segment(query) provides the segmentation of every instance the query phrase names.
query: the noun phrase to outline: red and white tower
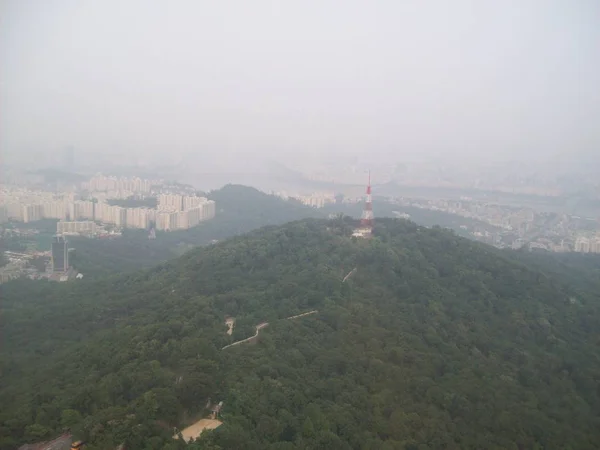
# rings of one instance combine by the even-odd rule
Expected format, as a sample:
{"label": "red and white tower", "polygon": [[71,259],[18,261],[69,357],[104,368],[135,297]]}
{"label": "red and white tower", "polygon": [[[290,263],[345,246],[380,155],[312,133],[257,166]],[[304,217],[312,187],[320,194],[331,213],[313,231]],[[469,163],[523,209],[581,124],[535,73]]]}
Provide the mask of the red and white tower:
{"label": "red and white tower", "polygon": [[371,231],[373,226],[374,217],[372,207],[371,185],[370,170],[369,172],[368,183],[366,191],[366,195],[364,207],[361,220],[361,226],[363,229]]}

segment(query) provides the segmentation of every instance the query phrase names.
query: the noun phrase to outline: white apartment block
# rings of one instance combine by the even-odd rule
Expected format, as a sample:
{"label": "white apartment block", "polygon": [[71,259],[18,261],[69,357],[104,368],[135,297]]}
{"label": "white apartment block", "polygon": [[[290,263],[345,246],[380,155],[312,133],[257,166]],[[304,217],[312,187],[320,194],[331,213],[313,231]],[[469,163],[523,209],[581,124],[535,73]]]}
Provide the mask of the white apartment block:
{"label": "white apartment block", "polygon": [[61,221],[57,223],[57,234],[74,233],[85,233],[94,234],[96,231],[96,223],[93,221]]}
{"label": "white apartment block", "polygon": [[126,228],[149,229],[150,223],[155,221],[156,217],[155,210],[147,208],[126,208]]}
{"label": "white apartment block", "polygon": [[305,205],[310,206],[317,208],[321,208],[330,203],[335,203],[335,195],[331,194],[319,193],[320,194],[303,195],[293,197]]}
{"label": "white apartment block", "polygon": [[20,203],[7,203],[5,206],[7,213],[8,218],[14,220],[23,221],[23,211],[22,204]]}
{"label": "white apartment block", "polygon": [[104,223],[111,224],[115,225],[119,227],[126,227],[127,223],[127,210],[128,209],[116,206],[112,206],[106,203],[97,203],[95,206],[95,220]]}
{"label": "white apartment block", "polygon": [[43,213],[45,218],[52,218],[62,220],[66,220],[69,209],[69,203],[61,200],[59,201],[55,201],[47,202],[43,204]]}
{"label": "white apartment block", "polygon": [[202,221],[209,220],[215,217],[216,213],[216,203],[212,200],[208,200],[200,207],[202,208],[200,220]]}
{"label": "white apartment block", "polygon": [[35,221],[40,220],[44,217],[43,214],[43,206],[38,204],[34,205],[23,205],[22,212],[23,222],[27,223]]}
{"label": "white apartment block", "polygon": [[95,204],[90,201],[76,201],[69,204],[69,216],[71,220],[85,219],[89,219],[94,220],[95,216],[94,212],[95,208]]}
{"label": "white apartment block", "polygon": [[183,211],[157,211],[156,220],[156,229],[166,231],[188,229],[197,226],[200,222],[214,218],[216,210],[215,202],[204,199],[204,203],[200,203],[199,206]]}
{"label": "white apartment block", "polygon": [[174,230],[178,228],[178,212],[158,211],[156,215],[156,230],[169,231]]}
{"label": "white apartment block", "polygon": [[184,198],[182,195],[172,194],[160,194],[158,197],[158,204],[157,209],[163,211],[180,211],[184,210]]}
{"label": "white apartment block", "polygon": [[84,187],[91,191],[98,191],[102,192],[111,191],[129,191],[135,193],[150,193],[152,182],[149,180],[136,177],[130,178],[123,177],[119,178],[112,176],[109,177],[98,174],[90,179],[88,183],[84,183]]}
{"label": "white apartment block", "polygon": [[574,247],[575,252],[586,253],[600,253],[600,237],[593,238],[579,237],[575,242],[575,249]]}
{"label": "white apartment block", "polygon": [[[157,209],[143,208],[124,208],[110,205],[102,201],[95,203],[91,201],[75,200],[75,196],[56,195],[52,193],[40,191],[29,191],[25,189],[2,189],[4,203],[0,208],[0,221],[18,220],[28,222],[48,218],[58,219],[65,223],[70,222],[84,223],[90,221],[95,221],[114,225],[121,228],[149,229],[154,222],[157,230],[181,230],[197,226],[200,222],[214,218],[216,211],[215,202],[203,197],[165,194],[159,196]],[[102,177],[91,180],[102,188],[120,181],[116,178]],[[134,179],[127,181],[130,187],[137,189],[145,185],[139,180]],[[71,228],[65,228],[66,232],[70,232]],[[59,225],[64,228],[71,225]],[[78,227],[83,225],[72,225]]]}
{"label": "white apartment block", "polygon": [[183,198],[183,208],[184,210],[188,210],[199,207],[202,204],[208,201],[205,197],[187,196]]}
{"label": "white apartment block", "polygon": [[126,228],[127,222],[127,213],[126,208],[119,207],[117,206],[113,206],[114,216],[114,225],[121,228]]}
{"label": "white apartment block", "polygon": [[113,207],[106,203],[97,203],[95,206],[95,220],[105,223],[114,223],[114,214]]}

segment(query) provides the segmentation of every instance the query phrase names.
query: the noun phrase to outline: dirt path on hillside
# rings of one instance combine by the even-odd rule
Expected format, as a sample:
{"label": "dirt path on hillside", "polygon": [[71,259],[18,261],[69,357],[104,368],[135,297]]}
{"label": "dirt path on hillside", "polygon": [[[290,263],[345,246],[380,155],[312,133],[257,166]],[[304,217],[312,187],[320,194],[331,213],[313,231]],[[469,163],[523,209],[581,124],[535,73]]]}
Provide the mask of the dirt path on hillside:
{"label": "dirt path on hillside", "polygon": [[[256,330],[255,335],[245,339],[230,344],[223,347],[222,350],[244,343],[250,342],[256,339],[261,329],[269,325],[266,321],[256,326]],[[289,320],[298,318],[317,313],[317,310],[313,310],[308,312],[293,316],[288,317],[283,320]]]}
{"label": "dirt path on hillside", "polygon": [[285,320],[289,320],[298,318],[313,314],[317,313],[319,311],[315,310],[312,310],[314,311],[311,311],[304,313],[298,315],[292,316],[285,318]]}
{"label": "dirt path on hillside", "polygon": [[352,270],[343,278],[342,283],[343,283],[357,271],[357,268],[355,268]]}
{"label": "dirt path on hillside", "polygon": [[256,326],[256,330],[255,335],[252,336],[248,338],[235,342],[224,347],[221,349],[223,350],[230,347],[238,345],[243,343],[250,342],[258,337],[259,331],[263,328],[269,325],[270,324],[265,322]]}

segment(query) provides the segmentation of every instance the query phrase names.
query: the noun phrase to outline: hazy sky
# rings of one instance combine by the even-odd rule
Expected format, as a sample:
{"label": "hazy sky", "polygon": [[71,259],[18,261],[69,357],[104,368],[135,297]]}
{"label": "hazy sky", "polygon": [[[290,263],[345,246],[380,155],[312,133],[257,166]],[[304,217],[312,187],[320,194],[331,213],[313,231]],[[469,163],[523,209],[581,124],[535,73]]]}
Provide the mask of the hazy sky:
{"label": "hazy sky", "polygon": [[0,143],[3,154],[57,151],[71,144],[77,152],[176,156],[187,153],[220,159],[247,154],[244,160],[279,154],[279,159],[365,154],[397,161],[408,157],[445,155],[509,157],[579,151],[600,152],[600,1],[596,0],[317,0],[211,0],[94,0],[17,0],[0,2]]}

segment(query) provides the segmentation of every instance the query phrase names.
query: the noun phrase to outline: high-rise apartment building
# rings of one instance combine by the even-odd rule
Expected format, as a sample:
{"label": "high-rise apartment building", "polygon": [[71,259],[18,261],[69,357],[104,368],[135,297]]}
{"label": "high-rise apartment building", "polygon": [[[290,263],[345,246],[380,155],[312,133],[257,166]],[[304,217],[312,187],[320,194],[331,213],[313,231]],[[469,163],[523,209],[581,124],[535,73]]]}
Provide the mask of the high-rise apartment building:
{"label": "high-rise apartment building", "polygon": [[155,221],[155,214],[153,210],[146,208],[126,208],[126,224],[127,228],[149,229],[150,223]]}
{"label": "high-rise apartment building", "polygon": [[127,223],[127,215],[126,208],[124,208],[116,206],[112,206],[112,208],[114,216],[114,222],[112,223],[118,227],[125,228]]}
{"label": "high-rise apartment building", "polygon": [[23,219],[23,208],[21,203],[14,203],[10,202],[12,203],[7,203],[5,206],[7,213],[9,219],[17,220],[18,221],[22,221]]}
{"label": "high-rise apartment building", "polygon": [[180,211],[184,210],[184,198],[182,195],[172,194],[162,194],[158,196],[158,209],[162,211]]}
{"label": "high-rise apartment building", "polygon": [[178,229],[178,222],[179,212],[159,211],[156,215],[156,229],[158,230],[167,231],[174,230]]}
{"label": "high-rise apartment building", "polygon": [[22,208],[22,212],[23,222],[27,223],[35,221],[40,220],[44,217],[43,212],[43,205],[24,205]]}
{"label": "high-rise apartment building", "polygon": [[187,196],[183,198],[183,210],[187,210],[199,207],[199,206],[207,201],[207,199],[203,197],[191,196]]}
{"label": "high-rise apartment building", "polygon": [[66,272],[69,267],[68,246],[66,238],[62,236],[55,236],[51,245],[51,255],[52,271],[56,273],[57,272]]}
{"label": "high-rise apartment building", "polygon": [[585,253],[589,253],[590,251],[590,240],[587,238],[581,237],[576,240],[575,245],[575,251],[578,252]]}
{"label": "high-rise apartment building", "polygon": [[143,179],[137,178],[139,177],[129,178],[123,177],[119,178],[112,176],[109,177],[98,174],[90,179],[89,182],[85,183],[85,188],[91,191],[97,192],[110,191],[130,191],[136,193],[147,193],[151,191],[151,186],[152,184],[150,180]]}
{"label": "high-rise apartment building", "polygon": [[68,204],[64,201],[50,201],[52,202],[47,202],[43,204],[43,214],[45,218],[52,218],[62,220],[66,219],[68,212]]}
{"label": "high-rise apartment building", "polygon": [[95,204],[90,201],[76,201],[69,204],[69,216],[71,220],[87,219],[94,220],[96,215],[94,213],[95,209]]}
{"label": "high-rise apartment building", "polygon": [[216,205],[214,201],[212,200],[207,200],[206,202],[202,204],[201,216],[200,220],[202,221],[209,220],[215,217],[216,213]]}

